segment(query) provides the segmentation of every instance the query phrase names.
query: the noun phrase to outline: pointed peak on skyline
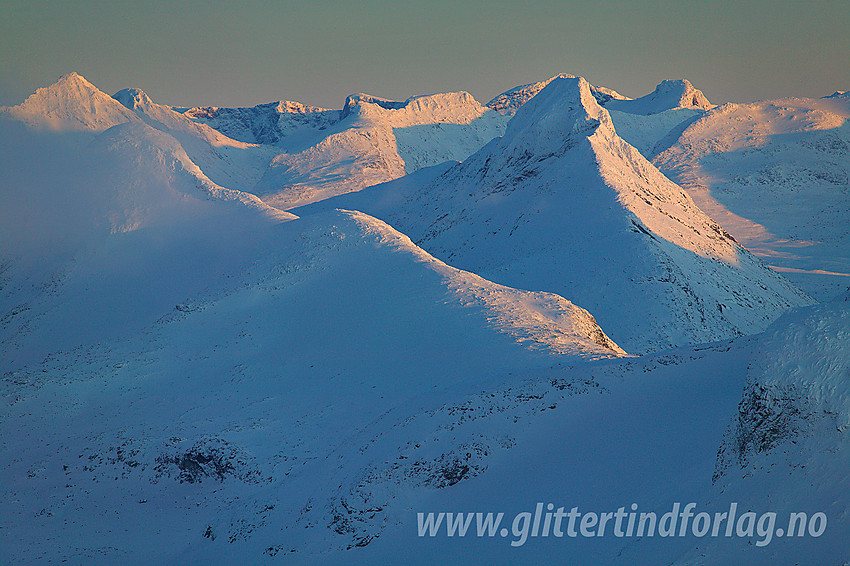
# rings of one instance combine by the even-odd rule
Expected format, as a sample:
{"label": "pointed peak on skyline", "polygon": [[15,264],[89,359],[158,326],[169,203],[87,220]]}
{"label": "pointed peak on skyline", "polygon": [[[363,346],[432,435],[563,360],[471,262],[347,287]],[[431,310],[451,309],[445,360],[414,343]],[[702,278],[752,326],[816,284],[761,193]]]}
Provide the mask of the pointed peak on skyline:
{"label": "pointed peak on skyline", "polygon": [[[488,102],[486,106],[503,114],[511,115],[517,112],[519,108],[531,99],[552,82],[558,79],[571,79],[580,78],[575,75],[566,73],[561,73],[543,81],[518,86],[508,90]],[[600,104],[605,104],[608,100],[615,99],[629,100],[625,96],[607,87],[598,87],[588,83],[591,93]]]}
{"label": "pointed peak on skyline", "polygon": [[527,153],[538,156],[560,153],[564,148],[572,146],[577,140],[589,137],[602,126],[614,136],[614,130],[608,113],[597,101],[592,90],[592,86],[582,77],[560,76],[549,81],[547,85],[518,109],[508,124],[503,140],[506,152],[517,156]]}
{"label": "pointed peak on skyline", "polygon": [[93,89],[98,90],[95,86],[82,75],[75,71],[72,71],[62,76],[46,88],[57,87],[65,87],[73,85],[82,86]]}
{"label": "pointed peak on skyline", "polygon": [[20,104],[6,109],[9,115],[31,126],[44,127],[55,130],[81,130],[102,131],[117,124],[139,120],[136,116],[111,97],[100,90],[77,72],[70,72],[49,86],[38,89]]}

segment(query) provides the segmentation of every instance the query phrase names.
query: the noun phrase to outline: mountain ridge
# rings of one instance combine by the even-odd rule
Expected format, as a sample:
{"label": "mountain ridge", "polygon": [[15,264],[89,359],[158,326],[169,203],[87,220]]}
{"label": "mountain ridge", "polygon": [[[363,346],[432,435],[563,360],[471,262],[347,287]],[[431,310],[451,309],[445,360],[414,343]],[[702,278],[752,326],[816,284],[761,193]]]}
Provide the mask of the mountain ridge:
{"label": "mountain ridge", "polygon": [[589,84],[583,79],[558,78],[519,108],[501,138],[496,138],[464,162],[445,171],[427,185],[408,190],[405,197],[388,208],[372,205],[382,199],[379,190],[346,200],[346,205],[384,217],[430,252],[464,268],[509,285],[554,290],[595,314],[603,328],[628,351],[640,353],[682,344],[703,342],[759,331],[791,305],[809,303],[810,299],[741,248],[727,232],[705,215],[684,192],[617,135],[608,111],[598,104]]}

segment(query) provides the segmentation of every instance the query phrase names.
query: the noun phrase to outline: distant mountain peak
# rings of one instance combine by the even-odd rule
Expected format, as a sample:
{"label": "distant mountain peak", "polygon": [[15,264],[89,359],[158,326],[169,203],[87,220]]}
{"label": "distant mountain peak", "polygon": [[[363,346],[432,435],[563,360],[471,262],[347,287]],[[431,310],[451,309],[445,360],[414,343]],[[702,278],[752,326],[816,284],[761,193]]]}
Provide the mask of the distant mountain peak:
{"label": "distant mountain peak", "polygon": [[823,97],[825,99],[834,99],[832,98],[841,99],[850,99],[850,91],[835,91],[833,94]]}
{"label": "distant mountain peak", "polygon": [[62,76],[53,86],[64,85],[84,85],[92,89],[96,89],[96,87],[81,75],[74,71],[72,71]]}
{"label": "distant mountain peak", "polygon": [[395,101],[363,93],[357,93],[347,96],[340,116],[343,118],[351,114],[354,107],[366,104],[373,104],[385,109],[396,109],[403,108],[406,102],[400,101]]}
{"label": "distant mountain peak", "polygon": [[325,130],[339,120],[340,111],[311,106],[297,102],[282,100],[257,105],[252,107],[231,108],[210,106],[176,110],[196,122],[205,124],[234,139],[249,143],[274,144],[298,129]]}
{"label": "distant mountain peak", "polygon": [[520,107],[508,125],[504,138],[508,151],[512,153],[527,152],[538,157],[557,152],[564,147],[572,145],[578,137],[584,138],[590,135],[601,126],[608,127],[613,134],[610,116],[598,103],[592,92],[592,86],[583,78],[564,75],[553,79],[531,99]]}
{"label": "distant mountain peak", "polygon": [[135,110],[141,108],[148,108],[154,104],[148,95],[140,89],[136,88],[127,88],[119,91],[112,97],[119,102],[125,107],[131,110]]}
{"label": "distant mountain peak", "polygon": [[[563,73],[543,81],[515,87],[499,95],[485,105],[503,114],[511,115],[517,112],[520,107],[530,100],[554,80],[561,79],[576,79],[575,75]],[[628,99],[610,88],[588,85],[592,94],[601,105],[612,99]]]}
{"label": "distant mountain peak", "polygon": [[331,110],[321,107],[317,107],[303,104],[303,103],[292,101],[282,100],[277,102],[275,107],[277,112],[282,114],[285,113],[300,113],[327,112]]}
{"label": "distant mountain peak", "polygon": [[714,107],[701,91],[697,89],[686,79],[677,79],[675,80],[664,80],[655,87],[654,91],[642,97],[632,100],[612,100],[606,104],[606,109],[624,112],[632,114],[647,115],[655,114],[669,110],[682,108],[702,110],[708,110]]}
{"label": "distant mountain peak", "polygon": [[7,109],[8,113],[13,117],[32,126],[61,130],[86,130],[101,131],[118,124],[138,120],[136,116],[76,72],[72,72],[63,76],[56,82],[50,86],[38,89],[21,104]]}
{"label": "distant mountain peak", "polygon": [[697,89],[686,79],[680,79],[678,80],[664,80],[657,86],[653,94],[659,97],[666,95],[670,97],[669,100],[676,98],[679,107],[686,107],[699,108],[705,110],[713,107],[701,90]]}
{"label": "distant mountain peak", "polygon": [[62,76],[54,83],[48,86],[37,89],[36,92],[29,96],[23,104],[32,103],[43,100],[49,97],[64,94],[71,96],[86,96],[98,93],[104,94],[99,89],[81,75],[76,72],[71,72]]}
{"label": "distant mountain peak", "polygon": [[454,109],[463,108],[473,108],[476,114],[479,115],[486,110],[471,94],[465,91],[451,92],[412,96],[403,101],[395,101],[371,95],[360,93],[349,95],[340,114],[341,120],[356,112],[368,114],[372,110],[385,110],[389,111],[409,109],[415,112],[427,109],[432,110],[442,108],[452,114]]}

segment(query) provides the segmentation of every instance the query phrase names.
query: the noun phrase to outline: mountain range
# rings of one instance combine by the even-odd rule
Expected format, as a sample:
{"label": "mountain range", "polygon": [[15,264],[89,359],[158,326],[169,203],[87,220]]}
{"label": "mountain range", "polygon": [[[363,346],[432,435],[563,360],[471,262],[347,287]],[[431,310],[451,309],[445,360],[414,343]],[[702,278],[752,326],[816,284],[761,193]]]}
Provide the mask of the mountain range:
{"label": "mountain range", "polygon": [[[653,92],[633,99],[569,74],[510,89],[485,105],[463,92],[415,96],[403,101],[352,93],[337,111],[284,100],[249,108],[169,107],[133,87],[109,96],[74,72],[15,106],[0,108],[0,464],[0,546],[9,562],[111,564],[227,562],[321,564],[474,562],[543,564],[569,547],[575,564],[840,563],[847,561],[847,451],[850,303],[847,257],[847,95],[714,106],[687,80],[663,81]],[[724,537],[531,539],[516,547],[516,534],[487,537],[417,536],[417,512],[525,512],[541,502],[603,511],[633,504],[662,513],[676,500],[712,512],[728,509],[730,501],[758,512],[826,514],[828,525],[821,537]]]}

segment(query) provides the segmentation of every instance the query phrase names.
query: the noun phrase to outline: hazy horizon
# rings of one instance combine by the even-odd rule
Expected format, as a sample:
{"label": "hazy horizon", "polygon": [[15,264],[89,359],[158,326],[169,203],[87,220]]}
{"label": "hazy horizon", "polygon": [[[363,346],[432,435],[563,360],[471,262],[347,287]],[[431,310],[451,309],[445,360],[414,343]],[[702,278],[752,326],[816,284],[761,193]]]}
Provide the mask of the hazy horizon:
{"label": "hazy horizon", "polygon": [[819,97],[850,88],[850,45],[843,27],[850,18],[850,2],[827,1],[814,4],[795,2],[779,5],[761,0],[730,6],[714,0],[700,3],[628,1],[624,2],[488,2],[401,4],[374,0],[356,5],[329,1],[298,4],[280,4],[253,0],[238,6],[223,4],[213,7],[196,2],[178,2],[167,6],[141,2],[118,5],[100,1],[82,1],[69,6],[46,2],[7,2],[0,26],[0,105],[17,104],[37,88],[47,86],[66,73],[77,71],[109,95],[125,87],[141,87],[157,102],[175,106],[247,106],[283,99],[339,109],[348,93],[363,92],[393,99],[438,92],[466,90],[482,103],[515,86],[567,73],[583,76],[596,85],[610,87],[632,98],[644,95],[663,79],[687,78],[714,103],[794,96]]}

